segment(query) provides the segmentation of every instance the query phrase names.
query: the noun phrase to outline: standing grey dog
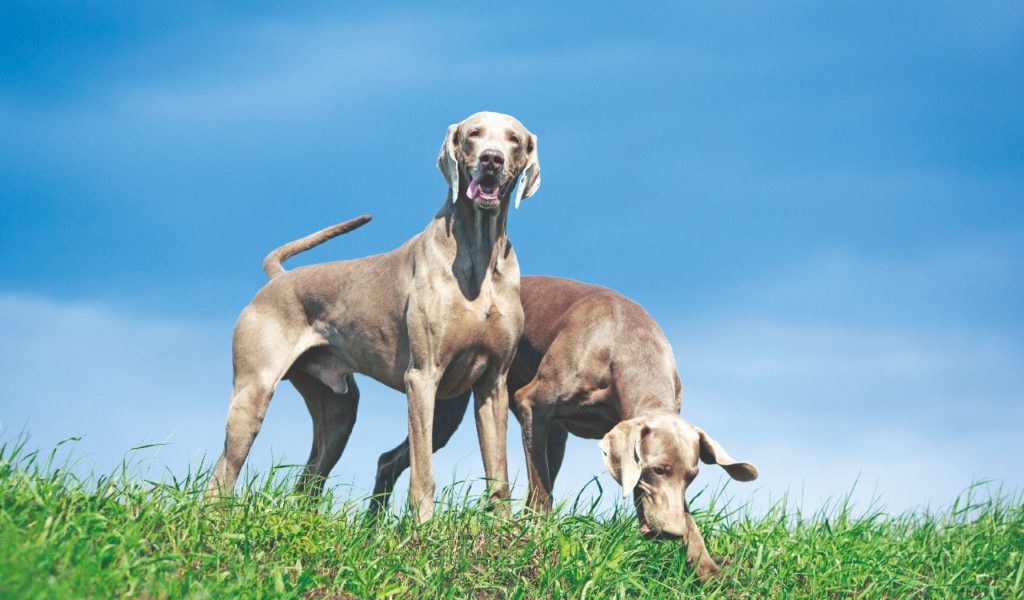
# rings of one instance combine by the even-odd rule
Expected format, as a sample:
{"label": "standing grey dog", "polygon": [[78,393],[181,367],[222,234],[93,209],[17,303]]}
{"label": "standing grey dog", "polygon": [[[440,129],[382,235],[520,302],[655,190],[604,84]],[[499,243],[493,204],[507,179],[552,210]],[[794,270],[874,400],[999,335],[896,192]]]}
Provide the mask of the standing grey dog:
{"label": "standing grey dog", "polygon": [[437,161],[450,189],[445,202],[426,230],[389,253],[353,260],[320,264],[285,272],[281,264],[287,258],[367,222],[368,216],[330,228],[274,250],[263,263],[270,280],[238,318],[233,339],[234,382],[223,453],[215,468],[208,493],[230,494],[257,434],[278,381],[288,378],[302,395],[314,420],[314,443],[304,478],[304,487],[313,494],[322,490],[323,480],[341,456],[355,422],[358,396],[352,373],[362,373],[407,394],[411,469],[410,504],[420,522],[433,516],[435,487],[432,460],[432,432],[435,400],[453,398],[472,389],[476,404],[476,423],[491,500],[508,497],[506,438],[508,403],[506,377],[523,325],[519,264],[505,231],[513,189],[517,189],[514,204],[534,194],[541,183],[536,137],[512,116],[483,111],[449,127]]}

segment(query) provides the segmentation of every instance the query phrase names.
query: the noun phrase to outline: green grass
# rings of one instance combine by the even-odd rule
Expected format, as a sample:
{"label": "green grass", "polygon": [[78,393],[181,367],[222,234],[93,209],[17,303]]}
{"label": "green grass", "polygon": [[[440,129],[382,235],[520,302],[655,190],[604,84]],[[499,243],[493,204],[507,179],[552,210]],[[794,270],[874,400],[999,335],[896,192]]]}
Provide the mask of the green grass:
{"label": "green grass", "polygon": [[719,497],[703,498],[705,509],[695,516],[724,572],[716,580],[701,586],[685,563],[685,550],[680,543],[643,541],[630,513],[595,517],[590,509],[565,510],[553,517],[520,514],[508,519],[479,508],[474,498],[447,496],[434,519],[417,528],[408,518],[365,519],[358,503],[320,502],[313,506],[290,493],[292,476],[283,469],[247,483],[235,499],[210,502],[201,500],[206,474],[152,483],[133,478],[129,465],[114,475],[79,478],[53,453],[28,452],[23,437],[0,446],[0,598],[223,598],[237,595],[256,598],[497,597],[527,598],[696,597],[1024,597],[1024,504],[1020,498],[995,497],[973,502],[971,490],[943,512],[890,515],[878,510],[855,514],[844,501],[809,516],[780,503],[763,516],[724,511]]}

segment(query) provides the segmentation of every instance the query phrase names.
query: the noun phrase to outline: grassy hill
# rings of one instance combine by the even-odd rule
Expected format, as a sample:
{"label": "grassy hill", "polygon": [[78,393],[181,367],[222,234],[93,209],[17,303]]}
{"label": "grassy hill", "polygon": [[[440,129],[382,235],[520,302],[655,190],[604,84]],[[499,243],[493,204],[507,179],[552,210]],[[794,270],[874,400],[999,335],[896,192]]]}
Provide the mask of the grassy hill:
{"label": "grassy hill", "polygon": [[226,598],[509,597],[513,598],[710,597],[1024,597],[1024,503],[1018,496],[972,500],[970,491],[941,513],[887,514],[878,510],[856,515],[842,502],[809,516],[780,503],[763,516],[721,510],[708,491],[700,503],[707,507],[695,517],[723,571],[715,581],[700,585],[685,564],[685,550],[680,543],[643,541],[631,514],[595,516],[589,508],[568,509],[551,518],[521,513],[510,519],[480,509],[473,498],[447,496],[434,519],[418,527],[405,518],[366,519],[356,503],[309,502],[290,494],[291,479],[282,469],[243,487],[237,499],[203,502],[204,474],[166,482],[145,482],[132,477],[127,465],[122,472],[80,479],[49,453],[29,452],[23,439],[0,445],[0,598]]}

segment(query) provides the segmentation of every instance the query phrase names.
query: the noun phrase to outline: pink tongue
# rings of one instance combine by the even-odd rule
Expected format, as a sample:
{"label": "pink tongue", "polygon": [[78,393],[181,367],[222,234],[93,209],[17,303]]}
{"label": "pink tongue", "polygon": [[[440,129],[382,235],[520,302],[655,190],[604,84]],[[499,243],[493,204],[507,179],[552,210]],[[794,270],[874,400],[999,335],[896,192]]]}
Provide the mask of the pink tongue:
{"label": "pink tongue", "polygon": [[646,521],[641,524],[640,529],[641,533],[649,533],[651,530],[647,522]]}
{"label": "pink tongue", "polygon": [[498,198],[497,190],[488,193],[483,190],[476,181],[471,181],[468,188],[467,193],[469,199],[474,200],[480,197],[491,200],[494,200]]}

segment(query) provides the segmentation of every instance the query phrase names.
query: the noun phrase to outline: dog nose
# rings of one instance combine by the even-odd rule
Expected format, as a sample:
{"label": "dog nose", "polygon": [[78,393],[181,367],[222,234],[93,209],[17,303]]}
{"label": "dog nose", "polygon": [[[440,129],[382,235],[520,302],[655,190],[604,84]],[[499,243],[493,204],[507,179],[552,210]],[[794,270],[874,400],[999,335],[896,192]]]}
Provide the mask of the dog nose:
{"label": "dog nose", "polygon": [[479,156],[479,161],[482,167],[496,170],[501,168],[504,163],[504,157],[503,153],[497,150],[484,150]]}

